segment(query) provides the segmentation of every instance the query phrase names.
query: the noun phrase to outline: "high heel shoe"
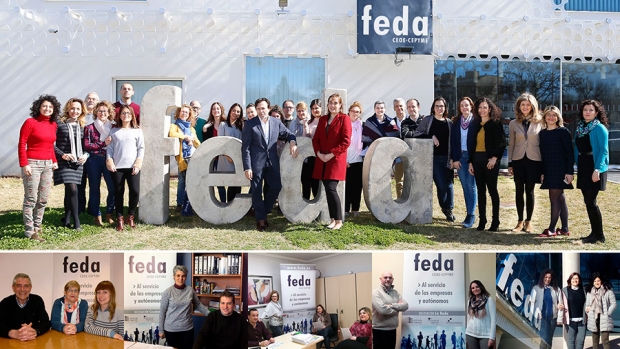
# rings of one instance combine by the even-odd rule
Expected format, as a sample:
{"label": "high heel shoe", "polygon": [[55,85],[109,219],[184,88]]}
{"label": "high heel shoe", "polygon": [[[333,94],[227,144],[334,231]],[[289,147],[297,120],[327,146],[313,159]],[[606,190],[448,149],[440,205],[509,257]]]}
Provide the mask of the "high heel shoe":
{"label": "high heel shoe", "polygon": [[524,226],[524,221],[518,221],[517,225],[512,230],[512,232],[519,232],[523,230]]}
{"label": "high heel shoe", "polygon": [[127,224],[132,228],[136,228],[135,220],[134,219],[134,215],[130,215],[128,216],[128,220]]}
{"label": "high heel shoe", "polygon": [[531,226],[531,221],[525,221],[525,224],[523,230],[527,233],[532,233],[534,230],[532,224]]}
{"label": "high heel shoe", "polygon": [[498,231],[498,230],[500,223],[499,219],[493,217],[492,222],[488,230],[489,231],[494,231],[492,232]]}
{"label": "high heel shoe", "polygon": [[479,224],[477,228],[475,228],[479,231],[483,231],[485,228],[487,222],[485,217],[480,217],[479,222]]}
{"label": "high heel shoe", "polygon": [[117,216],[117,224],[116,229],[117,231],[121,231],[124,230],[124,218],[123,216],[119,216],[118,218]]}

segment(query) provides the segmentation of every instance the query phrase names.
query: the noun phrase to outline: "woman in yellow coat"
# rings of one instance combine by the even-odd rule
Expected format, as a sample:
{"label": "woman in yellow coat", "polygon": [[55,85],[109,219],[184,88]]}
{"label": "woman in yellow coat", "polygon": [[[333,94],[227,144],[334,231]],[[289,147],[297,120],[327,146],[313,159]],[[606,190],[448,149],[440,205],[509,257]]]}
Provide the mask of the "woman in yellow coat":
{"label": "woman in yellow coat", "polygon": [[192,211],[185,188],[186,172],[191,157],[196,149],[200,144],[195,131],[193,127],[196,121],[195,115],[193,110],[189,105],[185,104],[177,110],[174,117],[175,121],[170,127],[169,137],[179,138],[180,144],[179,154],[175,157],[178,164],[179,179],[177,191],[177,205],[182,205],[182,215],[193,215]]}

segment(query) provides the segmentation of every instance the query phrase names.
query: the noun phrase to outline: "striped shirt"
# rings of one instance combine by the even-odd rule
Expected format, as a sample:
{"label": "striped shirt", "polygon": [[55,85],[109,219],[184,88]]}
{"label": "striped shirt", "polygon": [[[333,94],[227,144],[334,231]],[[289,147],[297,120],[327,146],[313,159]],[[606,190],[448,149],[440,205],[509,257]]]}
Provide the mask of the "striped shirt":
{"label": "striped shirt", "polygon": [[124,331],[123,309],[117,308],[112,319],[110,319],[110,314],[108,310],[102,311],[100,308],[97,315],[97,319],[94,319],[92,307],[89,307],[85,323],[85,332],[91,334],[113,338],[115,334],[123,335]]}

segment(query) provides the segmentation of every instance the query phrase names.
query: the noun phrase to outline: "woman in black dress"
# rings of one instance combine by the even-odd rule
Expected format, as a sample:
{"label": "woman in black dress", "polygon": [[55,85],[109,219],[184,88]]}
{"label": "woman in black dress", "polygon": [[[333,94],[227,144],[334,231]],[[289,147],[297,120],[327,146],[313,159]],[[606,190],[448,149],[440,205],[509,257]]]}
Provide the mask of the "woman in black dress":
{"label": "woman in black dress", "polygon": [[[542,161],[543,173],[541,177],[542,184],[540,189],[549,189],[549,195],[551,206],[551,218],[549,226],[539,237],[549,237],[557,235],[570,235],[568,227],[568,209],[564,193],[564,189],[572,189],[573,173],[573,150],[570,132],[567,128],[563,127],[563,121],[560,110],[554,106],[549,106],[544,111],[544,129],[539,132],[539,139]],[[559,217],[562,228],[555,229]]]}
{"label": "woman in black dress", "polygon": [[596,201],[599,191],[606,190],[607,173],[609,162],[608,132],[606,127],[608,123],[605,109],[599,101],[593,100],[586,100],[582,102],[575,138],[575,158],[578,167],[577,186],[582,192],[592,230],[590,235],[582,240],[585,243],[606,242],[603,230],[602,216]]}
{"label": "woman in black dress", "polygon": [[83,129],[85,122],[86,108],[82,100],[77,98],[71,98],[65,103],[63,114],[60,118],[57,129],[56,142],[54,148],[58,162],[58,169],[53,173],[54,185],[64,184],[65,188],[64,206],[65,212],[60,224],[69,228],[71,218],[73,218],[75,230],[81,230],[81,227],[78,215],[78,186],[81,185],[84,164],[87,159],[89,154],[82,149]]}

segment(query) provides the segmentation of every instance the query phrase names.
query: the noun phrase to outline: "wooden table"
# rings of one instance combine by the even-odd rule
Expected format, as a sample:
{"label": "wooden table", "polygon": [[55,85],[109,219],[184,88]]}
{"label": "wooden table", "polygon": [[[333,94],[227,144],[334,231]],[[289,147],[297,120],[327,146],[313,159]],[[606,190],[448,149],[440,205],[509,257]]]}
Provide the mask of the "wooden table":
{"label": "wooden table", "polygon": [[123,349],[123,342],[112,338],[94,335],[82,332],[75,335],[69,335],[53,330],[51,330],[46,333],[38,337],[31,341],[22,342],[15,339],[0,338],[0,348],[5,349],[9,348],[30,349],[106,349]]}
{"label": "wooden table", "polygon": [[291,332],[280,336],[275,337],[275,343],[283,343],[275,348],[276,349],[314,349],[317,343],[321,342],[325,338],[318,336],[316,340],[306,345],[299,344],[292,341],[291,336]]}

